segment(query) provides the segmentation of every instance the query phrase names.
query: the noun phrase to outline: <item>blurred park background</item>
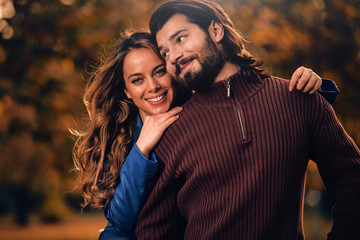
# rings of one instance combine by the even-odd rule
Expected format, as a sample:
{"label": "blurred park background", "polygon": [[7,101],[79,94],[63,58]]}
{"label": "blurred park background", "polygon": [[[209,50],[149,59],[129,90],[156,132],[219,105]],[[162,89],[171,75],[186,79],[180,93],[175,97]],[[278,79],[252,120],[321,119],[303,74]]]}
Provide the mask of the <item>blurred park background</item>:
{"label": "blurred park background", "polygon": [[[82,101],[82,93],[88,77],[87,65],[95,60],[96,56],[111,50],[123,30],[133,27],[146,28],[152,11],[164,1],[146,0],[0,0],[0,239],[96,239],[100,228],[104,227],[105,221],[102,212],[92,213],[88,210],[81,214],[79,205],[81,201],[80,191],[76,186],[76,176],[73,170],[72,150],[74,141],[68,129],[78,127],[86,113]],[[246,47],[258,57],[263,58],[273,75],[289,78],[294,70],[301,65],[311,68],[322,77],[334,80],[341,92],[334,106],[339,119],[351,137],[360,146],[360,0],[217,0],[234,21],[235,25],[248,41]],[[305,231],[307,239],[324,239],[331,226],[330,212],[333,200],[325,194],[322,182],[316,171],[316,165],[310,162],[305,200]]]}

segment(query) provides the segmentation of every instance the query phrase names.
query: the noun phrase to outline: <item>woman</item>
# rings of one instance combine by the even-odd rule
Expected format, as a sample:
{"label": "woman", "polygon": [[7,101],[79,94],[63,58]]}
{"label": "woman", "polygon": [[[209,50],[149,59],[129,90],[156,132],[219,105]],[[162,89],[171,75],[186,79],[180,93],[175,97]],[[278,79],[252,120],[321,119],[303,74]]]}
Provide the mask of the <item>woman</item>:
{"label": "woman", "polygon": [[[84,101],[89,115],[90,121],[88,129],[80,134],[76,146],[76,168],[78,169],[82,184],[82,192],[84,199],[83,208],[88,205],[93,209],[105,208],[111,218],[128,224],[119,226],[118,236],[126,235],[133,232],[138,213],[146,199],[149,188],[149,183],[157,167],[157,161],[155,156],[149,152],[156,144],[167,127],[177,119],[182,107],[176,107],[169,111],[173,103],[181,104],[175,100],[176,91],[184,99],[191,94],[178,87],[174,89],[171,77],[166,71],[166,67],[150,35],[144,32],[137,32],[123,38],[113,54],[92,76],[84,96]],[[113,232],[114,228],[109,225],[102,234],[101,238]],[[122,167],[128,171],[119,171]],[[120,210],[121,214],[117,215]]]}
{"label": "woman", "polygon": [[[167,127],[179,118],[181,107],[175,107],[169,110],[172,106],[178,106],[190,96],[190,92],[183,89],[174,82],[166,71],[165,63],[157,50],[156,45],[150,34],[146,32],[136,32],[124,37],[113,53],[92,76],[84,96],[84,100],[90,119],[88,128],[82,133],[78,133],[78,138],[75,150],[76,160],[76,167],[81,178],[82,188],[82,194],[84,198],[83,208],[89,205],[93,210],[104,208],[105,216],[110,223],[100,235],[100,239],[130,239],[135,238],[134,231],[138,214],[146,200],[150,189],[150,184],[158,163],[155,156],[151,151],[156,145]],[[305,86],[308,91],[314,90]],[[312,83],[311,85],[317,86],[321,85]]]}

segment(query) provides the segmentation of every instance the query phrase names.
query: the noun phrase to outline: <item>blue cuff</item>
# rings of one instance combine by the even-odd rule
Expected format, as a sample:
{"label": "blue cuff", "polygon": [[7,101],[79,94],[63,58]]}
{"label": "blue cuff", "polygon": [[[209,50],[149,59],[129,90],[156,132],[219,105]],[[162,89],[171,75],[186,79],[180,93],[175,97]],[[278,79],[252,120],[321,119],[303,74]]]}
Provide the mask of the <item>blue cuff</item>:
{"label": "blue cuff", "polygon": [[140,159],[143,161],[147,161],[148,163],[153,164],[153,167],[151,169],[151,173],[148,174],[149,178],[145,181],[148,182],[150,185],[151,181],[151,180],[155,172],[158,165],[158,162],[156,158],[156,155],[151,151],[149,155],[149,158],[146,158],[141,152],[138,148],[136,144],[136,142],[133,146],[132,150],[130,151],[129,156],[136,157],[134,158]]}
{"label": "blue cuff", "polygon": [[320,89],[318,92],[332,105],[333,105],[337,97],[340,92],[336,84],[331,80],[326,79],[322,79],[322,84]]}

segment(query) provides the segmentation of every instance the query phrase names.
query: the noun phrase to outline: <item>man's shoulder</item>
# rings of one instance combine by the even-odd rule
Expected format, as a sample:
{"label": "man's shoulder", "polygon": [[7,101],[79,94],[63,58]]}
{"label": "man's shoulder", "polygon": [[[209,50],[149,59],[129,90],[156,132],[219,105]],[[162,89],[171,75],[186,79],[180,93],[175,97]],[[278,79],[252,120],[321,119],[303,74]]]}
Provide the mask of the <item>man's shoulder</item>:
{"label": "man's shoulder", "polygon": [[271,77],[264,78],[264,86],[259,93],[261,97],[265,97],[269,99],[269,101],[272,99],[277,99],[284,100],[288,98],[296,98],[299,93],[295,90],[291,92],[289,90],[289,86],[290,80],[287,79],[274,76],[269,76]]}
{"label": "man's shoulder", "polygon": [[163,163],[168,164],[174,161],[174,156],[181,152],[184,147],[188,144],[187,140],[191,134],[194,125],[199,123],[193,118],[196,118],[194,112],[196,112],[195,107],[191,100],[191,99],[182,105],[183,109],[179,114],[179,118],[167,128],[159,142],[155,148],[154,151],[157,157],[157,160]]}
{"label": "man's shoulder", "polygon": [[199,105],[194,102],[193,98],[190,98],[189,100],[182,105],[183,109],[179,114],[179,119],[172,124],[169,128],[171,130],[175,130],[175,132],[177,128],[183,128],[185,123],[185,126],[189,120],[191,122],[194,116],[198,111],[199,109]]}
{"label": "man's shoulder", "polygon": [[[191,136],[191,132],[199,126],[199,124],[203,124],[198,118],[198,114],[201,110],[201,105],[197,104],[191,97],[189,100],[182,105],[183,109],[179,114],[179,118],[167,128],[159,144],[160,145],[166,142],[172,142],[178,140],[180,141],[187,138],[187,137]],[[177,144],[179,143],[174,143]]]}
{"label": "man's shoulder", "polygon": [[326,101],[318,92],[312,93],[314,94],[305,93],[300,90],[295,89],[291,91],[289,89],[290,80],[278,77],[272,76],[264,79],[265,83],[262,92],[259,96],[261,98],[265,98],[267,104],[281,105],[283,107],[287,108],[288,111],[293,111],[298,112],[304,111],[304,114],[309,111],[323,111],[324,105],[328,105]]}
{"label": "man's shoulder", "polygon": [[322,111],[325,105],[329,105],[328,103],[322,96],[318,91],[312,94],[295,89],[291,91],[289,89],[290,80],[278,77],[273,77],[273,76],[266,79],[266,85],[271,94],[271,98],[280,98],[280,101],[293,103],[289,105],[295,107],[296,112],[301,110],[299,109],[314,109],[311,111]]}
{"label": "man's shoulder", "polygon": [[186,119],[189,117],[194,115],[194,113],[198,112],[201,107],[196,99],[196,94],[194,94],[182,105],[183,109],[180,113],[180,116],[179,121],[181,118],[183,122],[184,118]]}
{"label": "man's shoulder", "polygon": [[288,79],[283,78],[275,76],[271,76],[264,79],[265,83],[265,84],[267,87],[276,88],[280,88],[282,90],[287,90],[289,87],[290,80]]}
{"label": "man's shoulder", "polygon": [[270,76],[272,77],[265,78],[265,89],[272,92],[272,93],[287,97],[294,98],[316,98],[315,96],[320,95],[317,93],[313,94],[305,93],[300,90],[295,89],[292,91],[289,90],[290,79],[287,79],[275,76]]}

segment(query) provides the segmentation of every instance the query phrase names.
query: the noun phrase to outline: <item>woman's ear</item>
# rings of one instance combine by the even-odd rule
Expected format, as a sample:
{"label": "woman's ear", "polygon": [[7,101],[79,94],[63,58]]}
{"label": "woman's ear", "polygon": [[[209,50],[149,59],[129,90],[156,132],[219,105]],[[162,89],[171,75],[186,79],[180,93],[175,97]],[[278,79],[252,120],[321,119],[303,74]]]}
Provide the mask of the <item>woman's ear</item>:
{"label": "woman's ear", "polygon": [[133,99],[132,98],[130,94],[126,88],[124,88],[124,92],[129,99]]}
{"label": "woman's ear", "polygon": [[210,36],[215,43],[218,43],[223,39],[224,35],[224,30],[223,25],[213,20],[212,21],[208,29],[209,33]]}

